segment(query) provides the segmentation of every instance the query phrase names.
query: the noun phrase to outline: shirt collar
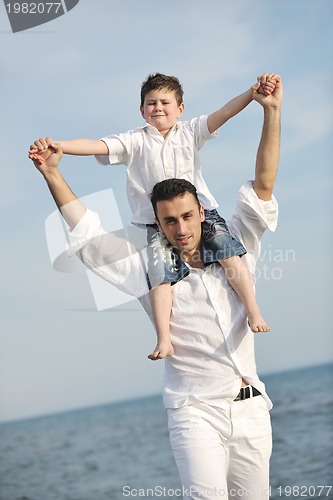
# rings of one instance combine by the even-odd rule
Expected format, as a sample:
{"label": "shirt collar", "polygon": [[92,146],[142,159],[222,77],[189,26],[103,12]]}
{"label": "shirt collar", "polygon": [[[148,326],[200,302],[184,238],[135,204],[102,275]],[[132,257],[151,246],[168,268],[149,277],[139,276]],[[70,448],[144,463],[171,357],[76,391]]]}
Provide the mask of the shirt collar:
{"label": "shirt collar", "polygon": [[[148,133],[153,136],[163,137],[161,133],[153,126],[146,122],[143,126],[139,127],[139,128],[143,129],[147,129]],[[171,131],[175,131],[179,128],[180,124],[181,123],[177,121],[173,127],[172,126]]]}

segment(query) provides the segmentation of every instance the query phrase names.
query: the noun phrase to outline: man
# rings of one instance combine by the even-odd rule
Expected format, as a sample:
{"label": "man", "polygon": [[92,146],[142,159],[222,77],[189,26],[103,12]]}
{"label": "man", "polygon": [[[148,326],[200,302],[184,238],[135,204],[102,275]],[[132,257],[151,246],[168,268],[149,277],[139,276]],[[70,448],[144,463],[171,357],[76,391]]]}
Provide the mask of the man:
{"label": "man", "polygon": [[[159,229],[190,268],[189,275],[173,287],[173,300],[170,328],[175,354],[166,358],[163,397],[168,416],[168,423],[171,443],[183,486],[184,498],[198,499],[227,498],[260,500],[269,498],[269,462],[272,444],[269,411],[271,403],[256,372],[254,352],[254,335],[249,328],[244,306],[229,284],[221,266],[216,263],[203,267],[201,251],[201,225],[204,220],[203,208],[197,200],[195,187],[183,180],[170,179],[156,185],[151,196]],[[145,256],[124,240],[104,232],[100,225],[98,215],[85,208],[71,191],[58,170],[58,164],[62,153],[59,145],[53,144],[54,154],[46,161],[36,153],[34,163],[44,176],[56,203],[70,227],[71,253],[76,253],[89,268],[121,289],[139,297],[148,313],[150,312],[145,270]],[[256,161],[255,180],[244,185],[240,190],[236,213],[228,224],[230,232],[246,246],[247,254],[243,257],[251,276],[255,277],[255,267],[260,251],[260,240],[266,228],[274,230],[277,222],[277,204],[272,194],[277,172],[280,142],[280,110],[282,102],[282,83],[279,75],[274,75],[276,86],[271,96],[264,96],[258,92],[259,84],[253,87],[253,98],[264,107],[264,123]]]}

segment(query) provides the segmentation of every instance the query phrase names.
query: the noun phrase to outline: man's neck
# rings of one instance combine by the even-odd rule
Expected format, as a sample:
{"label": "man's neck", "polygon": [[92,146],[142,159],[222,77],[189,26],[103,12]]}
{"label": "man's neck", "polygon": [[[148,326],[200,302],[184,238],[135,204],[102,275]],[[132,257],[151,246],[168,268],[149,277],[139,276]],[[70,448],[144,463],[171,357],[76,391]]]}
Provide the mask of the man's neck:
{"label": "man's neck", "polygon": [[186,264],[188,264],[190,267],[195,268],[204,269],[204,265],[201,258],[201,254],[200,250],[196,250],[193,254],[189,254],[185,253],[182,254],[182,258]]}

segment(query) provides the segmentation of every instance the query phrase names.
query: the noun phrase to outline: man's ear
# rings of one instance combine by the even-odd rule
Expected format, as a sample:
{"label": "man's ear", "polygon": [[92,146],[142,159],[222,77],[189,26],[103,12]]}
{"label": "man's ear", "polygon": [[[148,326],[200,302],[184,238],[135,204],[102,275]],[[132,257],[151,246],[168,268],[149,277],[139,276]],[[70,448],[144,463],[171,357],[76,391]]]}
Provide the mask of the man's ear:
{"label": "man's ear", "polygon": [[205,220],[204,208],[201,204],[200,207],[200,211],[199,209],[200,217],[201,222],[204,222]]}
{"label": "man's ear", "polygon": [[160,233],[164,234],[159,222],[159,221],[155,216],[155,222],[157,225]]}

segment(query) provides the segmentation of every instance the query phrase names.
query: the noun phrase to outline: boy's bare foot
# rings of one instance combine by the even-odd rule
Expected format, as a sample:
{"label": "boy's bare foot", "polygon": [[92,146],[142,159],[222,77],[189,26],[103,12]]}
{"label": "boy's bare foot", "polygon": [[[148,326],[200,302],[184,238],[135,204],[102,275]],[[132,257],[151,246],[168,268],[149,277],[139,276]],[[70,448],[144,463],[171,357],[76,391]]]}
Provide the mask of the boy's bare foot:
{"label": "boy's bare foot", "polygon": [[152,354],[148,355],[148,358],[154,361],[155,360],[162,359],[168,356],[170,356],[174,354],[174,349],[170,341],[166,341],[162,342],[158,342],[155,349]]}
{"label": "boy's bare foot", "polygon": [[250,315],[248,315],[248,323],[250,328],[254,333],[263,332],[269,332],[270,328],[264,320],[261,315],[259,311],[258,313]]}

